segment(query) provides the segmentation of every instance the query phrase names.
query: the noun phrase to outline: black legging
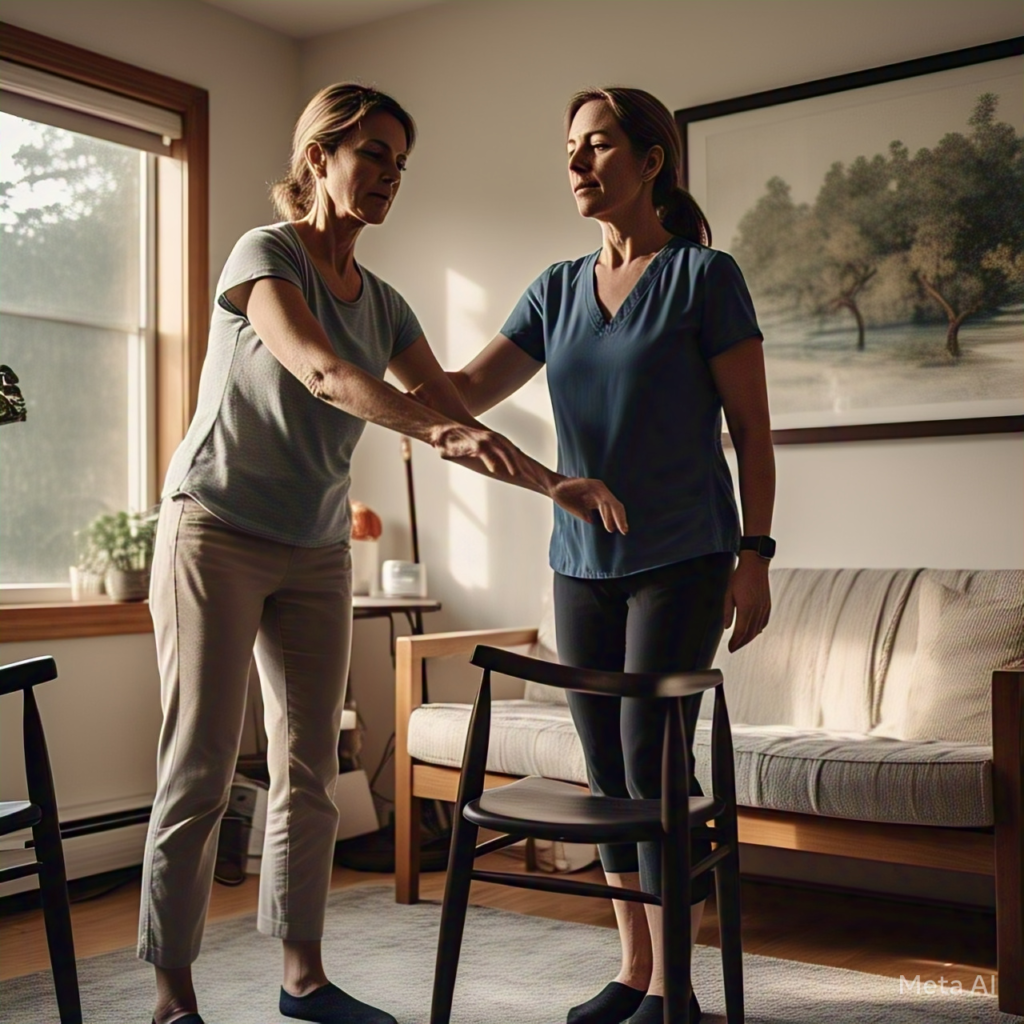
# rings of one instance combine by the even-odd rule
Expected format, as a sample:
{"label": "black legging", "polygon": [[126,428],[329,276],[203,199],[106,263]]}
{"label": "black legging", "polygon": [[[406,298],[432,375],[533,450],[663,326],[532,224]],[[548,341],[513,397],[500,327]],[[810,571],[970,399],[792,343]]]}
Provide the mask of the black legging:
{"label": "black legging", "polygon": [[[607,671],[662,672],[697,670],[710,667],[723,631],[723,604],[734,556],[724,551],[623,577],[604,579],[584,579],[555,574],[554,594],[558,653],[562,664]],[[657,799],[661,793],[661,759],[666,701],[598,696],[569,692],[569,704],[583,748],[592,792],[606,796]],[[640,871],[641,888],[648,893],[661,894],[660,848],[658,843],[601,845],[600,854],[604,870],[616,873]],[[684,701],[685,719],[691,751],[691,777],[693,772],[692,745],[701,699],[693,696]],[[711,891],[710,873],[703,874],[693,885],[692,902],[701,902]],[[696,860],[710,853],[710,844],[694,842],[692,856]],[[692,795],[703,795],[700,786],[693,777]]]}

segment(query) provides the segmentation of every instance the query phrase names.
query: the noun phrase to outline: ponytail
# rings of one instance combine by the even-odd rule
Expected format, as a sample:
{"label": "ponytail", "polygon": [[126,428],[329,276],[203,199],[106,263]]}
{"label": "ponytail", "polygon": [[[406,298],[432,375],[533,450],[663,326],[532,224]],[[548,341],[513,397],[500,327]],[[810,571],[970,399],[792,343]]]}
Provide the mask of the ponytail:
{"label": "ponytail", "polygon": [[271,201],[277,215],[281,220],[298,221],[307,216],[312,208],[315,197],[315,182],[309,169],[306,165],[300,173],[301,179],[290,173],[272,185],[270,191]]}
{"label": "ponytail", "polygon": [[710,246],[712,242],[712,234],[708,220],[699,205],[690,193],[679,185],[674,185],[661,200],[655,193],[654,204],[658,212],[663,227],[671,234],[705,246]]}

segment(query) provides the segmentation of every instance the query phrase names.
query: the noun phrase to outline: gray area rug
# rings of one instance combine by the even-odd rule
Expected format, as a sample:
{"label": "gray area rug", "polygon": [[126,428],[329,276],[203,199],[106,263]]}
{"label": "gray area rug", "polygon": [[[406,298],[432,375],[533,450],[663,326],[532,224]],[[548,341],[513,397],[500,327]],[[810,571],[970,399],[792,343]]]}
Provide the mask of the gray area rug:
{"label": "gray area rug", "polygon": [[[612,929],[557,921],[470,906],[451,1024],[562,1024],[567,1008],[598,991],[618,970],[618,939]],[[391,886],[367,885],[331,893],[324,947],[329,976],[354,996],[389,1010],[401,1024],[427,1024],[440,909],[437,904],[396,905]],[[1004,1024],[1021,1019],[1001,1014],[990,996],[900,992],[900,980],[752,955],[745,956],[746,1019],[751,1024]],[[278,943],[256,933],[254,916],[211,924],[194,974],[207,1024],[264,1024],[286,1020],[276,1012],[281,959]],[[133,950],[121,950],[79,962],[85,1024],[149,1024],[153,988],[150,968],[136,959]],[[0,983],[0,1020],[7,1024],[40,1024],[58,1019],[49,974],[40,973]],[[709,1024],[724,1024],[724,1002],[718,949],[702,946],[695,951],[694,984]]]}

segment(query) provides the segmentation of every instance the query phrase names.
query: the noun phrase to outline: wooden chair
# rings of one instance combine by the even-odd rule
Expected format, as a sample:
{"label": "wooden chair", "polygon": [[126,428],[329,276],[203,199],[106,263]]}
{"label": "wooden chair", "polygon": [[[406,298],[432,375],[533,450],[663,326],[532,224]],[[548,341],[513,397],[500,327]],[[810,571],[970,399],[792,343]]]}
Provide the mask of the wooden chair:
{"label": "wooden chair", "polygon": [[[475,880],[562,893],[627,900],[662,906],[666,1021],[690,1024],[691,976],[690,896],[692,880],[712,870],[715,874],[728,1024],[742,1024],[744,1018],[742,969],[739,861],[732,742],[720,670],[668,674],[603,672],[571,668],[480,645],[470,660],[484,671],[471,719],[462,765],[440,929],[430,1024],[449,1024],[470,885]],[[492,671],[565,689],[607,695],[669,699],[662,756],[662,799],[638,800],[593,796],[568,783],[533,776],[485,792],[485,774],[490,728]],[[660,841],[662,853],[662,896],[555,877],[475,870],[474,858],[530,837],[557,841],[599,843]],[[715,688],[712,746],[713,793],[704,797],[690,797],[690,757],[684,724],[682,699]],[[691,864],[691,836],[712,841],[714,850],[695,864]],[[476,846],[478,830],[482,827],[502,833],[499,837]]]}
{"label": "wooden chair", "polygon": [[61,1024],[81,1024],[82,1018],[64,860],[53,780],[42,725],[32,687],[58,677],[53,657],[40,657],[0,667],[0,695],[23,691],[23,719],[24,747],[29,801],[0,802],[0,836],[32,827],[35,862],[0,870],[0,883],[37,873],[54,983]]}

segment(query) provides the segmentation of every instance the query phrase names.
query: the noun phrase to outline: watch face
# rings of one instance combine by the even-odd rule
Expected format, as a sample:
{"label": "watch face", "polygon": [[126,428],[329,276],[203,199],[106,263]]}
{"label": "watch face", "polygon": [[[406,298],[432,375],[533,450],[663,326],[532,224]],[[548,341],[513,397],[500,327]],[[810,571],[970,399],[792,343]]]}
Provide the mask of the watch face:
{"label": "watch face", "polygon": [[770,536],[764,535],[759,536],[741,537],[740,550],[753,550],[761,557],[767,559],[774,557],[776,549],[776,542]]}

